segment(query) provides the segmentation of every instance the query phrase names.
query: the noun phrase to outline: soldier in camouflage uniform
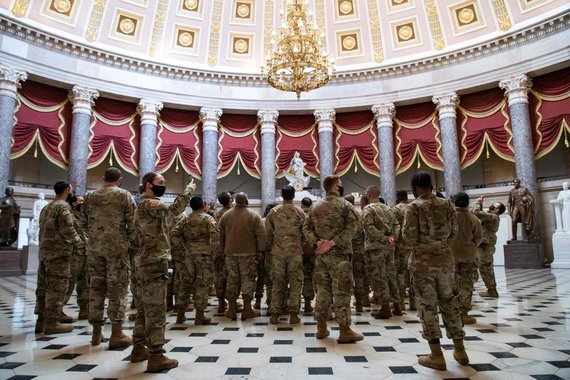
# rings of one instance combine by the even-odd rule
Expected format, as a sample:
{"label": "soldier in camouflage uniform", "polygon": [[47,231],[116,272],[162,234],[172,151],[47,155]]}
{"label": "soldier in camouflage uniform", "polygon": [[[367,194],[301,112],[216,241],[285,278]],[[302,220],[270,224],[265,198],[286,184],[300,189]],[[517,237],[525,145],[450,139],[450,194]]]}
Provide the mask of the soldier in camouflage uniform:
{"label": "soldier in camouflage uniform", "polygon": [[[490,206],[488,212],[482,209],[482,205],[484,198],[480,197],[477,201],[477,205],[475,211],[475,216],[481,221],[483,232],[483,236],[482,241],[478,248],[477,257],[478,268],[482,278],[487,288],[487,292],[480,292],[479,296],[486,297],[498,298],[499,296],[497,291],[493,263],[493,257],[497,239],[496,234],[499,228],[500,222],[499,216],[504,213],[506,209],[505,205],[500,202],[496,202]],[[475,275],[475,282],[478,277],[477,272]]]}
{"label": "soldier in camouflage uniform", "polygon": [[[266,289],[266,303],[268,307],[267,315],[270,315],[270,309],[272,294],[272,278],[271,274],[272,264],[272,258],[270,250],[263,253],[263,260],[258,261],[257,266],[257,275],[256,284],[254,309],[261,309],[261,300]],[[265,226],[265,219],[269,213],[278,204],[274,203],[268,203],[262,217],[263,226]]]}
{"label": "soldier in camouflage uniform", "polygon": [[277,325],[281,307],[287,294],[287,289],[289,285],[289,295],[288,306],[290,315],[289,324],[296,324],[300,322],[298,315],[300,308],[300,300],[303,277],[302,257],[303,253],[302,231],[305,215],[302,209],[294,205],[295,190],[291,185],[284,186],[281,192],[284,203],[275,207],[270,211],[265,220],[266,240],[266,254],[270,252],[272,259],[271,275],[273,284],[272,293],[271,316],[270,323]]}
{"label": "soldier in camouflage uniform", "polygon": [[[171,254],[172,258],[169,262],[169,268],[172,269],[172,275],[168,277],[167,290],[167,311],[172,309],[177,310],[177,318],[176,323],[184,323],[185,319],[185,312],[190,301],[193,290],[192,282],[188,282],[189,274],[186,267],[184,251],[171,249]],[[187,215],[183,212],[179,214],[167,217],[167,229],[169,237],[173,230]],[[175,303],[173,300],[175,297]]]}
{"label": "soldier in camouflage uniform", "polygon": [[[214,271],[216,291],[216,295],[218,299],[218,313],[224,313],[226,308],[225,294],[227,285],[227,272],[225,268],[225,262],[223,254],[223,251],[219,250],[214,257]],[[219,221],[224,214],[232,208],[233,198],[231,194],[227,192],[223,192],[218,195],[218,201],[223,207],[217,211],[214,216],[216,223],[219,223]]]}
{"label": "soldier in camouflage uniform", "polygon": [[[396,240],[394,256],[400,300],[400,306],[401,310],[405,310],[405,293],[407,286],[409,289],[409,306],[410,310],[416,310],[415,302],[413,293],[413,289],[411,286],[408,265],[409,259],[412,252],[412,247],[404,241],[401,231]],[[397,204],[393,207],[393,211],[401,227],[404,225],[404,217],[405,211],[409,204],[407,191],[403,190],[397,191]]]}
{"label": "soldier in camouflage uniform", "polygon": [[457,224],[457,232],[454,240],[450,241],[450,244],[454,259],[455,265],[455,285],[457,290],[459,307],[461,312],[461,316],[464,324],[472,324],[476,323],[476,318],[468,315],[468,312],[471,308],[474,280],[476,276],[477,268],[476,260],[477,250],[482,238],[482,231],[481,224],[477,217],[473,214],[469,208],[469,195],[463,192],[461,192],[453,196],[456,208]]}
{"label": "soldier in camouflage uniform", "polygon": [[429,342],[431,354],[427,356],[421,356],[418,360],[420,365],[440,370],[446,370],[446,362],[440,347],[441,330],[439,326],[438,306],[441,311],[448,338],[453,339],[454,347],[453,357],[462,365],[467,365],[469,360],[463,344],[463,339],[465,335],[454,289],[454,263],[449,243],[456,235],[456,217],[455,208],[449,200],[438,198],[432,193],[433,188],[430,175],[421,171],[414,174],[411,181],[412,190],[416,200],[412,202],[406,210],[402,234],[407,243],[413,246],[411,265],[412,280],[414,285],[418,314],[422,324],[423,332],[422,336]]}
{"label": "soldier in camouflage uniform", "polygon": [[108,297],[107,314],[112,324],[112,333],[109,342],[109,348],[128,346],[132,344],[131,338],[124,334],[122,330],[126,309],[129,279],[129,248],[134,237],[133,220],[135,204],[131,195],[128,191],[120,188],[123,180],[121,171],[113,166],[104,171],[104,186],[97,190],[86,195],[81,211],[81,228],[87,236],[87,255],[90,283],[89,292],[90,296],[89,321],[93,326],[92,345],[99,345],[103,339],[102,328],[104,321],[105,298]]}
{"label": "soldier in camouflage uniform", "polygon": [[69,287],[69,281],[71,277],[70,260],[75,245],[81,240],[74,226],[73,221],[72,209],[67,202],[68,197],[72,197],[73,187],[66,181],[59,181],[54,184],[55,199],[42,209],[40,216],[40,227],[38,280],[36,292],[36,307],[35,312],[38,316],[35,332],[43,332],[47,334],[54,334],[70,332],[74,329],[72,325],[61,325],[58,319],[63,309],[65,295]]}
{"label": "soldier in camouflage uniform", "polygon": [[393,302],[395,315],[402,315],[398,290],[394,260],[395,241],[400,232],[400,226],[391,208],[379,201],[380,192],[378,186],[369,186],[366,190],[367,203],[362,212],[365,239],[364,244],[368,261],[368,268],[370,284],[381,305],[381,309],[370,314],[377,319],[389,319],[392,315],[389,302]]}
{"label": "soldier in camouflage uniform", "polygon": [[327,176],[322,183],[327,195],[314,205],[304,223],[303,232],[306,239],[316,250],[315,270],[314,274],[317,290],[315,314],[317,322],[316,339],[325,339],[330,333],[326,324],[332,299],[336,319],[339,325],[340,331],[338,342],[342,343],[363,340],[363,335],[355,332],[350,328],[351,322],[351,312],[350,303],[353,284],[352,267],[351,263],[352,249],[351,242],[357,228],[357,219],[355,211],[352,205],[342,198],[343,188],[339,176]]}
{"label": "soldier in camouflage uniform", "polygon": [[[191,214],[178,223],[171,233],[172,254],[184,258],[186,270],[188,277],[184,280],[192,284],[195,290],[194,297],[194,305],[196,309],[195,325],[206,325],[210,323],[210,319],[205,317],[204,311],[208,305],[208,299],[209,287],[213,280],[212,263],[212,257],[219,255],[219,235],[214,218],[207,214],[204,210],[207,205],[200,196],[196,196],[190,199]],[[177,323],[182,323],[185,319],[185,307],[178,309]],[[179,294],[183,302],[188,302],[189,294]],[[177,263],[177,270],[180,268]]]}
{"label": "soldier in camouflage uniform", "polygon": [[247,193],[238,193],[235,198],[236,206],[224,214],[220,220],[218,226],[220,237],[220,247],[225,257],[225,263],[228,275],[226,294],[229,306],[224,316],[235,321],[237,310],[237,300],[241,288],[244,305],[242,315],[242,320],[259,317],[260,313],[253,310],[251,304],[255,288],[255,281],[257,273],[257,262],[263,259],[263,252],[265,248],[265,231],[261,217],[253,211],[247,208],[248,202]]}
{"label": "soldier in camouflage uniform", "polygon": [[[357,217],[357,229],[352,241],[353,256],[352,257],[353,275],[355,283],[354,291],[355,301],[355,308],[357,312],[362,312],[364,305],[369,296],[365,284],[365,273],[367,270],[367,258],[364,252],[364,232],[362,220],[362,211],[354,209]],[[353,195],[346,195],[344,198],[354,206],[355,200]]]}
{"label": "soldier in camouflage uniform", "polygon": [[[305,314],[313,312],[313,308],[311,303],[314,298],[315,294],[313,276],[315,261],[315,253],[313,247],[304,239],[303,248],[303,275],[304,273],[302,293],[305,302],[304,309]],[[304,197],[301,201],[301,208],[304,212],[307,218],[312,204],[312,200],[308,197]]]}
{"label": "soldier in camouflage uniform", "polygon": [[77,303],[80,309],[79,311],[78,320],[87,319],[89,312],[88,308],[89,302],[89,287],[87,263],[86,250],[86,238],[81,228],[79,221],[81,208],[84,198],[81,196],[73,195],[69,202],[73,210],[74,221],[74,225],[81,240],[74,247],[70,263],[72,274],[70,281],[70,285],[66,296],[64,304],[68,303],[75,288],[77,292]]}
{"label": "soldier in camouflage uniform", "polygon": [[133,333],[133,349],[131,355],[131,362],[139,362],[148,359],[147,372],[158,372],[165,369],[175,368],[178,364],[177,360],[167,358],[164,354],[164,327],[166,323],[166,300],[168,273],[168,261],[171,256],[171,249],[169,241],[169,232],[167,228],[167,218],[181,214],[188,204],[192,192],[196,186],[193,180],[187,185],[184,194],[178,196],[172,205],[168,206],[158,198],[164,194],[166,187],[166,182],[163,176],[155,172],[151,172],[143,175],[142,182],[145,190],[135,213],[136,252],[134,260],[136,270],[137,288],[139,292],[136,318]]}

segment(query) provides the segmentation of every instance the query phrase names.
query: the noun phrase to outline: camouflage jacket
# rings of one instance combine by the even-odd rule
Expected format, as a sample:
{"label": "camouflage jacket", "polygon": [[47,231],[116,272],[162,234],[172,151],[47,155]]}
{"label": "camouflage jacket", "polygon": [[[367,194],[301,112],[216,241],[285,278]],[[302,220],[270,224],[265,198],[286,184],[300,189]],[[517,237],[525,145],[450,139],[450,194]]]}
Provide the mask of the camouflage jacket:
{"label": "camouflage jacket", "polygon": [[302,209],[296,206],[291,202],[286,201],[282,204],[275,207],[270,211],[265,220],[266,240],[266,252],[271,252],[272,255],[294,256],[303,254],[303,242],[302,231],[305,215]]}
{"label": "camouflage jacket", "polygon": [[404,222],[405,212],[410,202],[408,201],[404,201],[395,205],[392,209],[396,218],[400,225],[400,232],[397,237],[396,244],[396,250],[401,249],[405,250],[413,248],[407,243],[403,237],[402,233]]}
{"label": "camouflage jacket", "polygon": [[354,209],[357,219],[357,228],[352,240],[352,244],[353,254],[363,254],[365,247],[365,240],[363,220],[362,213],[358,210]]}
{"label": "camouflage jacket", "polygon": [[135,206],[134,200],[129,192],[114,185],[105,185],[97,190],[86,195],[82,205],[80,223],[83,231],[87,237],[87,255],[100,254],[112,256],[116,256],[127,255],[131,243],[134,238],[134,226],[133,221]]}
{"label": "camouflage jacket", "polygon": [[379,202],[375,202],[365,206],[362,213],[365,236],[365,251],[380,249],[394,249],[394,245],[388,246],[388,238],[391,236],[397,237],[400,232],[400,225],[394,213],[390,207]]}
{"label": "camouflage jacket", "polygon": [[81,213],[74,210],[73,211],[74,226],[80,238],[80,241],[75,244],[74,247],[74,254],[79,255],[85,255],[86,253],[86,238],[85,234],[84,234],[80,224],[80,217]]}
{"label": "camouflage jacket", "polygon": [[231,207],[224,207],[216,211],[216,212],[214,216],[216,222],[219,222],[221,218],[227,211],[231,210]]}
{"label": "camouflage jacket", "polygon": [[49,260],[61,257],[68,257],[72,255],[74,245],[80,242],[80,238],[74,226],[73,216],[71,206],[66,202],[62,200],[54,200],[44,207],[41,212],[40,217],[39,246],[39,256],[40,260]]}
{"label": "camouflage jacket", "polygon": [[309,244],[314,247],[319,239],[332,240],[337,244],[326,254],[352,254],[352,239],[357,229],[357,217],[353,206],[348,201],[334,195],[329,195],[318,201],[311,209],[303,227],[303,233]]}
{"label": "camouflage jacket", "polygon": [[219,235],[214,218],[203,211],[194,211],[184,218],[175,226],[170,235],[173,256],[185,257],[187,255],[208,255],[219,256]]}
{"label": "camouflage jacket", "polygon": [[474,211],[475,216],[480,220],[482,226],[483,234],[482,239],[482,243],[493,245],[495,245],[497,240],[496,234],[499,228],[500,222],[500,217],[493,213],[482,210],[480,204]]}
{"label": "camouflage jacket", "polygon": [[134,220],[135,224],[136,241],[135,260],[136,265],[143,265],[155,263],[165,259],[171,259],[168,224],[167,218],[181,214],[184,210],[189,202],[192,193],[188,192],[177,197],[173,203],[169,206],[156,197],[151,197],[143,195],[140,199],[139,204],[135,212],[135,216]]}
{"label": "camouflage jacket", "polygon": [[220,236],[220,247],[224,256],[239,256],[255,254],[257,252],[261,252],[265,250],[265,230],[262,219],[257,213],[249,209],[245,206],[236,205],[222,216],[218,224],[218,228]]}
{"label": "camouflage jacket", "polygon": [[477,217],[467,208],[456,207],[457,227],[457,232],[454,240],[450,241],[450,244],[454,258],[459,259],[464,262],[467,261],[475,261],[476,257],[477,248],[481,242],[482,236],[482,229],[481,224]]}

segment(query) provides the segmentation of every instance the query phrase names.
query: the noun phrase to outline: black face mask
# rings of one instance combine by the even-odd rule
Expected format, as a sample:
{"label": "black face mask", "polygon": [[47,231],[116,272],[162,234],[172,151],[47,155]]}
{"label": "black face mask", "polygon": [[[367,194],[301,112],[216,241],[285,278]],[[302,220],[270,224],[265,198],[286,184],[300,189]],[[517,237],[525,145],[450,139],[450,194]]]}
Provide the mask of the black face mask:
{"label": "black face mask", "polygon": [[493,212],[495,210],[495,206],[494,205],[490,205],[492,206],[489,206],[489,212]]}
{"label": "black face mask", "polygon": [[166,187],[167,186],[161,186],[152,184],[152,188],[151,188],[156,197],[160,197],[165,193]]}
{"label": "black face mask", "polygon": [[82,204],[79,204],[75,206],[74,209],[75,211],[80,212],[81,210],[81,208]]}
{"label": "black face mask", "polygon": [[341,185],[336,186],[338,187],[338,192],[341,197],[344,195],[344,187]]}
{"label": "black face mask", "polygon": [[74,195],[75,194],[69,193],[66,199],[66,202],[70,204],[71,202],[71,200]]}

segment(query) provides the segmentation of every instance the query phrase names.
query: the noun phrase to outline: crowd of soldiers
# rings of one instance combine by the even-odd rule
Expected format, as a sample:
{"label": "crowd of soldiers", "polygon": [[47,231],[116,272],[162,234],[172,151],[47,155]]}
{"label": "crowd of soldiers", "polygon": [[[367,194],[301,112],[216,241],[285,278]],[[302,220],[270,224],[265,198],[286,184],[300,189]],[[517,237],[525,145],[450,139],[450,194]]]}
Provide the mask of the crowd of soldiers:
{"label": "crowd of soldiers", "polygon": [[[440,344],[439,309],[449,338],[453,339],[455,359],[463,366],[469,362],[463,343],[464,325],[477,322],[469,313],[474,284],[480,274],[488,290],[480,296],[498,297],[493,269],[493,258],[500,215],[506,207],[498,202],[485,211],[480,197],[474,210],[469,208],[469,196],[465,193],[454,194],[450,200],[434,195],[430,175],[424,172],[417,172],[410,181],[415,201],[408,201],[407,191],[397,192],[397,205],[390,207],[383,203],[378,186],[369,186],[360,202],[361,210],[355,209],[353,195],[344,196],[341,178],[331,175],[322,181],[326,196],[313,204],[310,198],[303,198],[300,208],[294,204],[295,189],[288,185],[281,190],[282,203],[268,205],[263,217],[249,208],[247,193],[236,193],[223,192],[217,196],[222,208],[216,212],[199,196],[191,196],[196,187],[193,179],[170,206],[160,200],[166,189],[165,177],[152,171],[142,178],[138,205],[128,191],[121,189],[123,179],[119,169],[112,167],[105,171],[103,187],[82,197],[74,195],[72,186],[65,180],[54,184],[55,199],[43,209],[40,218],[40,264],[38,272],[36,333],[54,334],[71,332],[73,318],[62,312],[75,288],[79,310],[78,319],[88,319],[93,328],[91,344],[98,345],[103,341],[104,309],[107,298],[107,316],[112,326],[109,348],[133,346],[130,361],[135,363],[148,360],[147,371],[154,372],[176,367],[179,362],[164,355],[166,317],[170,282],[175,299],[176,323],[184,323],[189,304],[195,309],[194,325],[208,325],[211,321],[205,314],[209,295],[218,296],[218,312],[235,321],[240,313],[243,320],[259,317],[264,290],[270,324],[278,324],[281,315],[288,314],[290,325],[298,324],[302,305],[305,314],[313,313],[317,324],[316,339],[324,339],[331,334],[326,323],[334,318],[339,326],[338,343],[361,341],[363,335],[351,329],[351,298],[356,312],[362,312],[364,306],[379,305],[370,315],[378,320],[404,314],[406,292],[409,310],[417,310],[431,353],[418,359],[420,365],[443,371],[446,367]],[[132,338],[122,332],[130,281],[136,314]],[[183,212],[189,204],[192,211],[188,216]]]}

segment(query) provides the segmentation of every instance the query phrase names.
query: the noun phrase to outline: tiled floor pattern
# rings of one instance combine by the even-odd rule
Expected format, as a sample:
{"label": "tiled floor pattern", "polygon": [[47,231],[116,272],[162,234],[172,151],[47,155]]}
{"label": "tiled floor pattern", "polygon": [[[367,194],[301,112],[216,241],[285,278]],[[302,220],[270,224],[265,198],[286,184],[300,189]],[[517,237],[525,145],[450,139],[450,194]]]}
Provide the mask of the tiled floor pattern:
{"label": "tiled floor pattern", "polygon": [[[448,370],[440,373],[417,365],[417,355],[427,353],[428,347],[420,333],[421,327],[415,313],[408,310],[404,316],[382,321],[371,318],[369,311],[353,315],[354,328],[365,335],[364,341],[353,344],[337,344],[338,326],[331,322],[332,334],[327,340],[315,340],[316,323],[310,315],[303,316],[301,325],[289,326],[284,315],[279,325],[268,325],[268,317],[234,322],[214,313],[217,301],[212,297],[209,313],[215,325],[193,327],[193,312],[187,313],[188,321],[182,325],[174,325],[175,315],[168,314],[166,354],[179,360],[179,367],[159,374],[144,374],[146,363],[133,364],[128,361],[130,349],[109,350],[106,343],[94,348],[89,344],[91,329],[86,321],[75,322],[73,333],[49,336],[34,333],[34,303],[35,275],[0,279],[0,379],[41,379],[72,380],[114,378],[149,379],[209,379],[213,378],[254,379],[452,379],[570,379],[570,335],[568,331],[568,318],[570,314],[570,270],[555,269],[533,270],[506,270],[496,267],[500,299],[483,299],[475,294],[473,313],[479,323],[466,327],[466,346],[472,364],[460,367],[452,358],[452,341],[442,339]],[[66,312],[74,317],[78,314],[76,306],[66,306]],[[105,327],[105,336],[110,336],[110,325]],[[482,283],[476,283],[476,290],[483,290]],[[132,330],[133,322],[127,322],[125,327]]]}

